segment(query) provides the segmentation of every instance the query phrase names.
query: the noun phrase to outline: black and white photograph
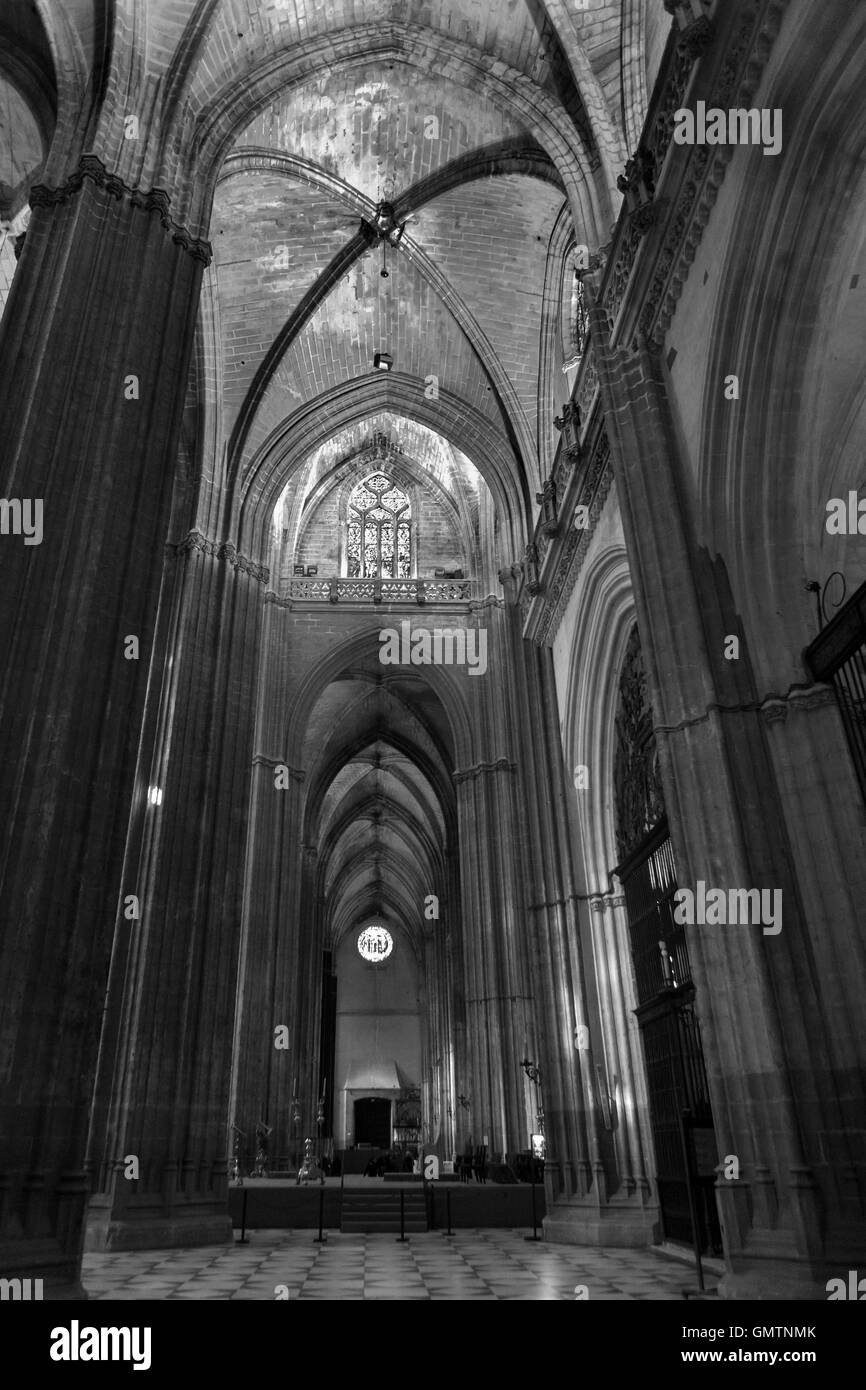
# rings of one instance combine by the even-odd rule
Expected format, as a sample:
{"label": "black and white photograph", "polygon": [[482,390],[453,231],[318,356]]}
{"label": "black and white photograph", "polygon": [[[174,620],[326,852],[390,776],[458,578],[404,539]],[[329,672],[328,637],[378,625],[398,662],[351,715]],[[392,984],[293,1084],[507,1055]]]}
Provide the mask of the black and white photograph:
{"label": "black and white photograph", "polygon": [[[25,1367],[62,1378],[102,1361],[165,1378],[184,1303],[208,1304],[209,1358],[184,1363],[199,1373],[255,1364],[248,1317],[223,1302],[569,1302],[558,1328],[644,1375],[699,1363],[808,1363],[829,1378],[830,1341],[854,1325],[837,1303],[866,1301],[866,3],[862,0],[0,0],[0,1325],[19,1317]],[[308,1307],[257,1320],[253,1341],[309,1335]]]}

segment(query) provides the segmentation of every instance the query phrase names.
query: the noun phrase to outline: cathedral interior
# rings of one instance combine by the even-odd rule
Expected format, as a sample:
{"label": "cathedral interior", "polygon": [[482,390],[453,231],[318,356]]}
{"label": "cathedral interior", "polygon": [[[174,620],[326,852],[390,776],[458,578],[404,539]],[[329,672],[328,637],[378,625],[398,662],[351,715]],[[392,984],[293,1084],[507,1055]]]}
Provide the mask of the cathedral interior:
{"label": "cathedral interior", "polygon": [[843,0],[2,0],[0,30],[0,763],[5,831],[0,859],[0,1276],[42,1280],[46,1299],[85,1300],[87,1261],[104,1253],[214,1249],[232,1243],[241,1192],[299,1222],[321,1192],[338,1231],[349,1192],[404,1190],[489,1230],[494,1195],[564,1260],[576,1247],[627,1262],[662,1246],[712,1261],[721,1299],[818,1300],[866,1259],[866,159],[866,4]]}

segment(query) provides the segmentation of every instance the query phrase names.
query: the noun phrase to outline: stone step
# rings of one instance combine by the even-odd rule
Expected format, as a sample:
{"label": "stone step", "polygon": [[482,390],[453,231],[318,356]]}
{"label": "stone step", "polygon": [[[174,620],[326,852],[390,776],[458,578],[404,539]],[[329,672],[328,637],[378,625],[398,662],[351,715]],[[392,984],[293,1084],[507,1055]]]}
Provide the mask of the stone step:
{"label": "stone step", "polygon": [[[373,1234],[389,1234],[400,1235],[400,1225],[399,1218],[395,1221],[383,1218],[366,1220],[360,1219],[344,1219],[341,1225],[341,1233],[352,1234],[368,1233]],[[426,1221],[410,1221],[406,1219],[403,1226],[404,1234],[425,1233],[428,1229]]]}
{"label": "stone step", "polygon": [[[400,1233],[400,1192],[392,1191],[386,1192],[369,1192],[345,1191],[343,1195],[341,1225],[341,1231],[348,1233]],[[417,1233],[427,1231],[426,1206],[423,1193],[403,1192],[404,1231]]]}

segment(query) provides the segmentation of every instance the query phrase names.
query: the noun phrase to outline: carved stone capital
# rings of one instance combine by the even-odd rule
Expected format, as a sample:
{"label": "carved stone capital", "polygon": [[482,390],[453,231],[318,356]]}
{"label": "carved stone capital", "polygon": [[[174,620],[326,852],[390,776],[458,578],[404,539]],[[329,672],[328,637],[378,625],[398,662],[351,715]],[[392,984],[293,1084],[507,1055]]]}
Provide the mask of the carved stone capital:
{"label": "carved stone capital", "polygon": [[180,543],[167,543],[166,549],[173,552],[178,556],[191,551],[197,551],[228,562],[231,567],[249,575],[258,582],[266,584],[269,579],[269,568],[255,563],[237,552],[236,548],[229,543],[216,543],[197,531],[191,531]]}
{"label": "carved stone capital", "polygon": [[211,244],[204,239],[193,237],[190,232],[172,219],[169,212],[170,198],[167,192],[157,189],[145,191],[128,187],[120,177],[108,171],[100,159],[92,154],[85,154],[80,159],[78,169],[59,188],[50,188],[42,184],[34,185],[30,192],[30,207],[59,205],[66,202],[82,188],[85,180],[89,180],[117,200],[127,197],[132,206],[157,213],[162,225],[176,243],[195,259],[208,266],[213,256]]}
{"label": "carved stone capital", "polygon": [[517,769],[515,763],[503,757],[494,761],[480,762],[468,768],[457,769],[452,773],[452,778],[455,783],[459,783],[476,778],[486,773],[506,771],[515,773]]}

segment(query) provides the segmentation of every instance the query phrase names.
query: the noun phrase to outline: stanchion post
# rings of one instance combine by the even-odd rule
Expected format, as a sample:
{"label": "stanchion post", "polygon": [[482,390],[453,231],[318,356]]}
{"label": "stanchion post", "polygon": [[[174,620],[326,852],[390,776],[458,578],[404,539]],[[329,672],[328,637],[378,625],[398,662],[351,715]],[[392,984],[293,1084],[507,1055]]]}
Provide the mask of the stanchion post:
{"label": "stanchion post", "polygon": [[532,1164],[532,1176],[531,1187],[532,1209],[533,1235],[523,1238],[527,1241],[539,1241],[539,1237],[537,1233],[536,1193],[535,1161],[534,1156],[531,1160]]}
{"label": "stanchion post", "polygon": [[241,1224],[241,1235],[238,1243],[250,1243],[246,1240],[245,1231],[247,1206],[248,1188],[244,1187],[242,1201]]}
{"label": "stanchion post", "polygon": [[404,1190],[401,1185],[400,1194],[400,1235],[397,1242],[405,1242],[404,1223]]}
{"label": "stanchion post", "polygon": [[320,1186],[319,1193],[319,1219],[318,1236],[315,1238],[314,1243],[325,1243],[326,1237],[323,1236],[324,1195],[324,1186]]}

